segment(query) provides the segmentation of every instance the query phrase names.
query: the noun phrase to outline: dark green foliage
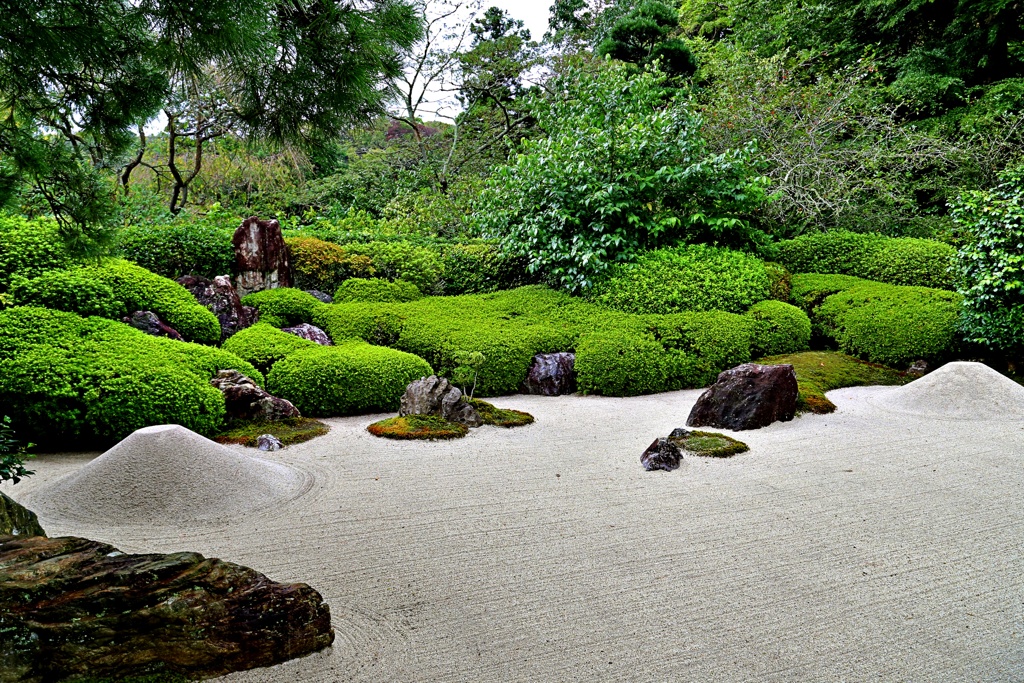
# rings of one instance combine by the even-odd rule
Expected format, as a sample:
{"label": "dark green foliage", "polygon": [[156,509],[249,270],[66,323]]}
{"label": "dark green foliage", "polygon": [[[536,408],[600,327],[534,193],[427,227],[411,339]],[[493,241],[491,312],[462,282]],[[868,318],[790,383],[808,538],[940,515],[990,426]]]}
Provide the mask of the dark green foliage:
{"label": "dark green foliage", "polygon": [[808,412],[823,414],[834,412],[836,407],[825,395],[826,391],[847,387],[874,385],[899,385],[910,381],[911,377],[881,365],[865,362],[842,353],[827,351],[809,351],[801,353],[765,358],[757,361],[764,364],[775,365],[789,364],[794,367],[799,389],[797,408],[798,413]]}
{"label": "dark green foliage", "polygon": [[508,257],[497,244],[486,242],[475,242],[464,244],[453,244],[442,247],[441,258],[441,273],[443,294],[450,295],[481,293],[487,293],[535,283],[536,279],[527,272],[525,259]]}
{"label": "dark green foliage", "polygon": [[596,53],[601,56],[607,55],[619,60],[642,66],[659,59],[662,69],[672,76],[683,76],[691,74],[696,68],[696,64],[685,42],[670,36],[678,27],[679,21],[678,12],[673,6],[654,0],[645,0],[619,19],[609,29],[606,36],[597,46]]}
{"label": "dark green foliage", "polygon": [[792,275],[785,267],[778,263],[772,262],[765,262],[764,266],[769,278],[769,297],[776,300],[789,302],[792,291]]}
{"label": "dark green foliage", "polygon": [[533,416],[525,412],[516,410],[499,408],[488,402],[477,399],[470,399],[469,402],[477,411],[485,425],[489,425],[508,428],[532,424],[535,420]]}
{"label": "dark green foliage", "polygon": [[737,313],[770,296],[770,281],[763,261],[739,252],[703,245],[687,245],[674,248],[656,250],[643,254],[633,263],[617,266],[611,270],[607,278],[595,286],[593,297],[596,302],[627,312],[664,314],[685,311],[701,311],[720,310]]}
{"label": "dark green foliage", "polygon": [[332,292],[347,279],[353,277],[369,277],[375,273],[372,260],[369,256],[350,253],[340,246],[314,237],[290,237],[285,239],[290,251],[295,277],[295,283],[298,289],[313,289],[325,292]]}
{"label": "dark green foliage", "polygon": [[704,457],[728,457],[749,451],[749,447],[744,443],[725,435],[719,433],[700,431],[691,431],[684,437],[668,438],[679,448],[694,455]]}
{"label": "dark green foliage", "polygon": [[77,313],[84,316],[96,315],[107,318],[118,319],[126,315],[125,305],[114,295],[113,289],[105,283],[88,276],[77,270],[53,270],[31,280],[15,279],[11,291],[14,304],[36,306]]}
{"label": "dark green foliage", "polygon": [[14,484],[18,484],[22,479],[35,473],[24,468],[24,461],[32,457],[27,451],[33,444],[24,444],[17,439],[10,417],[5,414],[0,421],[0,483],[10,480]]}
{"label": "dark green foliage", "polygon": [[799,273],[792,276],[791,302],[809,315],[814,323],[816,309],[827,297],[862,284],[866,284],[870,282],[864,279],[846,275],[807,273]]}
{"label": "dark green foliage", "polygon": [[59,235],[56,222],[46,219],[29,220],[14,216],[0,216],[0,293],[11,285],[12,276],[16,275],[27,278],[35,278],[50,270],[66,268],[72,261]]}
{"label": "dark green foliage", "polygon": [[366,302],[399,303],[413,301],[422,298],[422,294],[414,284],[400,280],[392,281],[377,278],[363,279],[352,279],[344,281],[334,294],[335,303],[360,302]]}
{"label": "dark green foliage", "polygon": [[116,253],[123,258],[134,262],[150,271],[172,279],[188,274],[211,278],[221,275],[229,275],[234,272],[235,258],[232,243],[233,232],[240,220],[228,219],[219,223],[211,221],[179,221],[168,224],[150,224],[129,226],[119,231]]}
{"label": "dark green foliage", "polygon": [[319,346],[316,343],[295,335],[284,332],[268,324],[261,322],[240,331],[225,340],[223,349],[250,363],[264,374],[268,373],[272,366],[278,361],[292,353]]}
{"label": "dark green foliage", "polygon": [[322,417],[397,410],[401,396],[410,382],[433,373],[429,363],[414,355],[357,341],[339,346],[315,348],[296,352],[277,362],[268,375],[268,392],[291,401],[305,416]]}
{"label": "dark green foliage", "polygon": [[946,244],[932,240],[912,238],[888,238],[879,234],[831,231],[806,235],[778,243],[779,261],[793,273],[829,273],[853,275],[890,284],[921,286],[950,289],[954,286],[951,270],[955,249]]}
{"label": "dark green foliage", "polygon": [[242,300],[243,305],[256,307],[260,312],[261,321],[271,323],[279,327],[289,326],[312,322],[315,311],[325,305],[310,294],[298,289],[281,287],[248,294]]}
{"label": "dark green foliage", "polygon": [[365,243],[353,243],[345,245],[345,250],[351,254],[367,256],[371,259],[375,277],[391,280],[402,280],[414,284],[420,291],[429,294],[438,292],[442,270],[440,254],[436,250],[406,242],[392,242],[376,241]]}
{"label": "dark green foliage", "polygon": [[791,353],[807,349],[810,341],[812,328],[810,319],[804,311],[790,304],[775,300],[768,300],[757,303],[748,310],[746,316],[752,320],[751,345],[751,353],[754,358],[764,356]]}
{"label": "dark green foliage", "polygon": [[224,413],[224,398],[208,381],[220,369],[236,369],[262,384],[263,378],[254,367],[226,351],[147,335],[121,323],[94,317],[86,319],[74,314],[33,307],[17,307],[0,312],[0,403],[6,405],[21,430],[35,441],[49,445],[75,442],[104,443],[119,439],[139,428],[154,424],[177,423],[202,434],[214,434],[220,428]]}
{"label": "dark green foliage", "polygon": [[267,422],[233,423],[230,428],[212,438],[219,443],[230,444],[236,444],[256,448],[258,437],[264,434],[270,434],[280,440],[285,446],[310,440],[328,433],[330,429],[325,423],[309,418],[299,417]]}
{"label": "dark green foliage", "polygon": [[189,291],[172,280],[149,271],[132,263],[117,259],[111,259],[98,266],[83,267],[75,273],[109,286],[117,299],[123,303],[126,311],[131,312],[142,310],[151,311],[167,324],[176,330],[187,340],[205,344],[215,344],[220,340],[221,330],[219,322],[215,315],[197,301]]}
{"label": "dark green foliage", "polygon": [[450,422],[439,416],[414,414],[389,418],[371,424],[366,428],[370,433],[380,437],[403,440],[449,440],[464,437],[468,432],[468,428],[460,423]]}
{"label": "dark green foliage", "polygon": [[962,325],[966,338],[1014,360],[1024,356],[1024,166],[1004,173],[998,186],[993,190],[967,193],[953,205],[953,218],[967,230],[968,236],[956,259],[956,269],[961,278],[960,293],[965,297]]}
{"label": "dark green foliage", "polygon": [[954,292],[920,287],[893,286],[880,283],[868,283],[829,296],[815,311],[816,321],[825,334],[835,339],[841,351],[873,362],[900,367],[919,359],[936,359],[952,351],[957,339],[956,335],[962,297]]}

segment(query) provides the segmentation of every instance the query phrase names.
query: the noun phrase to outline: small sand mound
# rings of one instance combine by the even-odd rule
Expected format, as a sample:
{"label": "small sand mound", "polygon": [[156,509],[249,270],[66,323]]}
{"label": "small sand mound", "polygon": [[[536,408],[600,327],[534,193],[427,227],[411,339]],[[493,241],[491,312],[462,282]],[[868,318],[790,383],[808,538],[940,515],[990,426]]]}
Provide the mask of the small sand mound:
{"label": "small sand mound", "polygon": [[974,420],[1024,420],[1024,387],[983,364],[972,362],[951,362],[911,383],[880,395],[874,402],[880,407],[893,411],[940,418]]}
{"label": "small sand mound", "polygon": [[139,429],[79,470],[34,493],[31,497],[31,507],[48,516],[69,517],[116,525],[165,524],[229,517],[294,498],[308,488],[308,476],[287,466],[231,450],[179,425],[161,425]]}

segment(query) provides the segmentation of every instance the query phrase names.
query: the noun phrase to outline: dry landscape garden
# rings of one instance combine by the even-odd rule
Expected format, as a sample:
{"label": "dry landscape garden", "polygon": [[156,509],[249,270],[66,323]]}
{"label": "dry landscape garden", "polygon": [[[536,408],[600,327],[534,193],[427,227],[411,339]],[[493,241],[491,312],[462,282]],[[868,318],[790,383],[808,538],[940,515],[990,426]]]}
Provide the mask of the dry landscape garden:
{"label": "dry landscape garden", "polygon": [[1007,0],[936,3],[852,0],[552,0],[544,35],[533,35],[520,16],[475,0],[0,0],[0,683],[440,681],[1022,681],[1024,673],[1024,208],[1024,6]]}

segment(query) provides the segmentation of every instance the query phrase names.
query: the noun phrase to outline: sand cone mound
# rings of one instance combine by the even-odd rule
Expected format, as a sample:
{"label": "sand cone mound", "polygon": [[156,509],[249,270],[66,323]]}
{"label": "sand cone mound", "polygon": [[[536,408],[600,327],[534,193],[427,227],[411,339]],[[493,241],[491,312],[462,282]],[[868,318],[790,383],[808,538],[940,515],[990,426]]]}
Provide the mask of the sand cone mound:
{"label": "sand cone mound", "polygon": [[79,470],[34,493],[31,497],[32,507],[44,515],[80,519],[117,525],[163,524],[234,517],[242,513],[291,499],[301,494],[308,486],[307,476],[287,466],[240,453],[214,442],[179,425],[160,425],[139,429]]}
{"label": "sand cone mound", "polygon": [[937,418],[975,420],[1024,420],[1024,387],[983,364],[972,362],[951,362],[915,381],[886,393],[874,400],[877,405],[888,410]]}

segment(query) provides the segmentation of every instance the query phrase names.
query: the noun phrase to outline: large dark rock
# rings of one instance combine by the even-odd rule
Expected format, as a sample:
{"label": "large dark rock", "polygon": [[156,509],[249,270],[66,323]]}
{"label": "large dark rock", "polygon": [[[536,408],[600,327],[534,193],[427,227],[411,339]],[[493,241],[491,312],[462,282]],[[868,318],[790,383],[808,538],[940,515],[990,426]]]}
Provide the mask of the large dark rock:
{"label": "large dark rock", "polygon": [[575,393],[576,389],[576,373],[574,368],[575,354],[570,352],[561,352],[546,354],[538,354],[534,356],[526,378],[523,383],[522,389],[523,393],[551,396]]}
{"label": "large dark rock", "polygon": [[212,280],[199,276],[188,275],[178,278],[177,282],[189,290],[198,301],[216,315],[221,325],[221,342],[240,330],[252,325],[259,314],[254,309],[242,306],[239,296],[228,276],[217,276]]}
{"label": "large dark rock", "polygon": [[[36,515],[32,512],[4,494],[0,492],[0,535],[25,536],[45,536],[45,532],[41,526]],[[2,567],[0,567],[0,577],[2,577]]]}
{"label": "large dark rock", "polygon": [[332,346],[332,341],[325,331],[308,323],[304,323],[291,327],[281,328],[281,331],[298,336],[302,338],[324,346]]}
{"label": "large dark rock", "polygon": [[236,421],[275,421],[287,418],[301,417],[299,410],[290,402],[284,399],[272,396],[246,376],[236,370],[221,370],[209,383],[224,393],[226,408],[226,419],[231,422]]}
{"label": "large dark rock", "polygon": [[679,468],[682,457],[681,450],[668,438],[658,438],[647,448],[641,456],[641,463],[646,471],[660,470],[671,471]]}
{"label": "large dark rock", "polygon": [[762,365],[750,363],[720,373],[715,383],[701,395],[691,411],[686,424],[691,427],[708,426],[737,431],[762,428],[776,421],[790,421],[795,415],[798,390],[796,375],[792,365]]}
{"label": "large dark rock", "polygon": [[329,609],[318,592],[305,584],[280,584],[249,568],[192,553],[130,555],[103,543],[75,537],[0,536],[0,681],[40,683],[82,677],[117,680],[159,668],[193,678],[204,678],[275,664],[326,648],[334,639]]}
{"label": "large dark rock", "polygon": [[399,415],[403,416],[415,414],[439,416],[446,420],[463,424],[469,427],[480,427],[483,421],[477,410],[464,400],[461,390],[454,386],[446,379],[431,375],[430,377],[422,378],[409,384],[401,399]]}
{"label": "large dark rock", "polygon": [[129,316],[123,319],[123,321],[133,327],[153,336],[162,336],[171,338],[176,340],[183,341],[183,337],[174,329],[165,323],[154,313],[150,311],[135,311]]}
{"label": "large dark rock", "polygon": [[284,241],[279,223],[275,220],[263,221],[254,216],[246,219],[234,233],[232,241],[235,250],[236,266],[236,287],[240,297],[256,291],[292,286],[293,280],[289,249]]}

